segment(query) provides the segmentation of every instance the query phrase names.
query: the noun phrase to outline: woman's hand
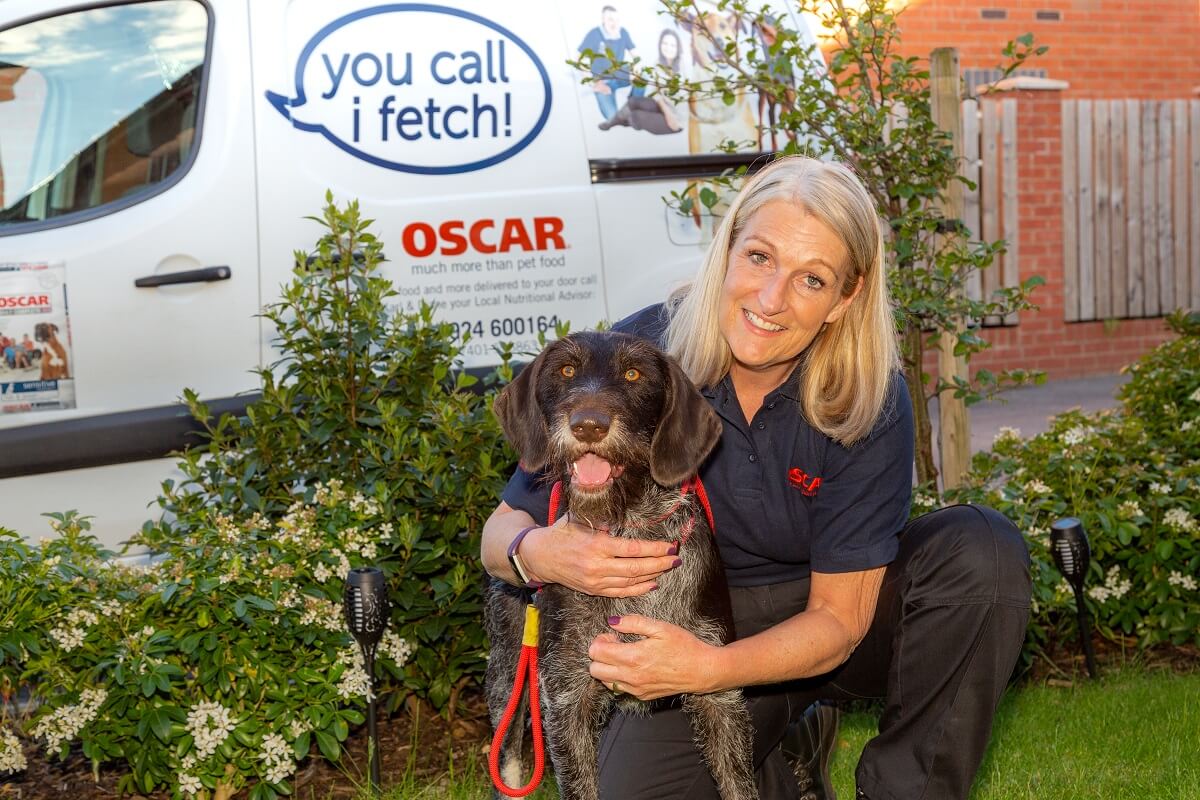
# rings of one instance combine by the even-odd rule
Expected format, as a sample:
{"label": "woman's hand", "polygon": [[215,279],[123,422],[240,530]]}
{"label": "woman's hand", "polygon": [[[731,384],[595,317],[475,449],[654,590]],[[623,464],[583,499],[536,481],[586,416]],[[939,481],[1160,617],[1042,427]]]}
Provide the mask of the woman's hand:
{"label": "woman's hand", "polygon": [[644,594],[656,588],[658,577],[679,564],[677,545],[666,542],[615,538],[602,528],[594,529],[572,521],[568,513],[552,527],[536,529],[527,534],[520,547],[522,560],[534,579],[547,583],[558,583],[585,594],[618,598]]}
{"label": "woman's hand", "polygon": [[610,627],[615,631],[645,637],[635,642],[622,642],[615,633],[603,633],[594,639],[588,650],[591,675],[611,689],[615,680],[618,690],[645,701],[682,693],[707,693],[724,689],[721,678],[723,653],[721,648],[702,642],[689,631],[666,622],[638,615],[609,618]]}

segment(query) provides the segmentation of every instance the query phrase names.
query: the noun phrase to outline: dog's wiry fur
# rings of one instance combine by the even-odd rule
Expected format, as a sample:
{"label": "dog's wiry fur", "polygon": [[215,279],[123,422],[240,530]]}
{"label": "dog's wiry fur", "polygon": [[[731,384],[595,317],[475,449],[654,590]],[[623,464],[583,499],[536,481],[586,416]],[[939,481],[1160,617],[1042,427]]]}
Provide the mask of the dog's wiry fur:
{"label": "dog's wiry fur", "polygon": [[[693,525],[680,554],[682,565],[660,576],[657,590],[633,598],[617,599],[586,595],[557,584],[545,586],[538,601],[541,610],[539,681],[546,737],[562,798],[589,800],[598,798],[598,744],[601,731],[615,704],[622,712],[645,713],[662,701],[642,702],[628,695],[616,695],[589,675],[588,646],[597,635],[610,630],[607,617],[640,614],[682,626],[713,646],[726,643],[733,635],[728,593],[715,541],[694,495],[681,498],[679,484],[694,473],[720,436],[720,420],[677,365],[651,345],[636,337],[613,333],[577,333],[552,344],[496,399],[495,412],[527,470],[543,470],[549,481],[563,481],[563,505],[577,522],[609,525],[614,536],[679,542]],[[682,708],[690,715],[697,744],[725,800],[757,797],[751,762],[752,747],[750,718],[740,690],[681,697]],[[513,687],[528,592],[495,579],[490,583],[486,613],[491,649],[487,674],[487,693],[493,726],[498,724]],[[572,464],[588,451],[622,469],[603,488],[581,488],[572,483]],[[520,723],[509,733],[500,762],[509,787],[522,785]],[[564,365],[575,369],[571,377],[563,376]]]}

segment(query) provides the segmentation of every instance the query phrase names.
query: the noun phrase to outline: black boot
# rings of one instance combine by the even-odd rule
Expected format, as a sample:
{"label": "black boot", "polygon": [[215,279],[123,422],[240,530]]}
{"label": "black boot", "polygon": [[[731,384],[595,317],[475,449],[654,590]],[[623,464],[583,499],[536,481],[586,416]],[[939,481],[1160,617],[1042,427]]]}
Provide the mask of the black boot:
{"label": "black boot", "polygon": [[837,800],[829,773],[829,762],[836,743],[839,715],[837,707],[829,703],[817,702],[807,708],[799,720],[789,725],[781,744],[784,756],[792,767],[802,793],[800,800]]}

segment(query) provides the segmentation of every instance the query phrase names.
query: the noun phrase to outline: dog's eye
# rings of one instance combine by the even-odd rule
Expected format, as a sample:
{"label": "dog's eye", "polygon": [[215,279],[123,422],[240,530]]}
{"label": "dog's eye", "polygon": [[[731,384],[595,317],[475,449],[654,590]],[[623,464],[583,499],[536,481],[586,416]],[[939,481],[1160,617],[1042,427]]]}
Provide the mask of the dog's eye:
{"label": "dog's eye", "polygon": [[573,378],[576,373],[576,368],[572,365],[568,364],[561,367],[560,369],[560,373],[563,377],[568,378]]}
{"label": "dog's eye", "polygon": [[631,368],[625,372],[624,376],[627,381],[632,382],[636,381],[640,378],[641,374],[637,369]]}

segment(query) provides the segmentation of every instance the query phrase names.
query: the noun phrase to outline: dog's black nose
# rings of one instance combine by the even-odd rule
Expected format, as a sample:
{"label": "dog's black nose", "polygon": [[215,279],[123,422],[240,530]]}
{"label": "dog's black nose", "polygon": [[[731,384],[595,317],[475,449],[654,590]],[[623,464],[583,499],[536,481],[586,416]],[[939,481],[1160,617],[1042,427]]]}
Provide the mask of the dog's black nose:
{"label": "dog's black nose", "polygon": [[602,440],[606,436],[611,425],[611,419],[608,415],[594,409],[583,409],[573,412],[569,421],[573,436],[581,442],[590,443],[596,443]]}

